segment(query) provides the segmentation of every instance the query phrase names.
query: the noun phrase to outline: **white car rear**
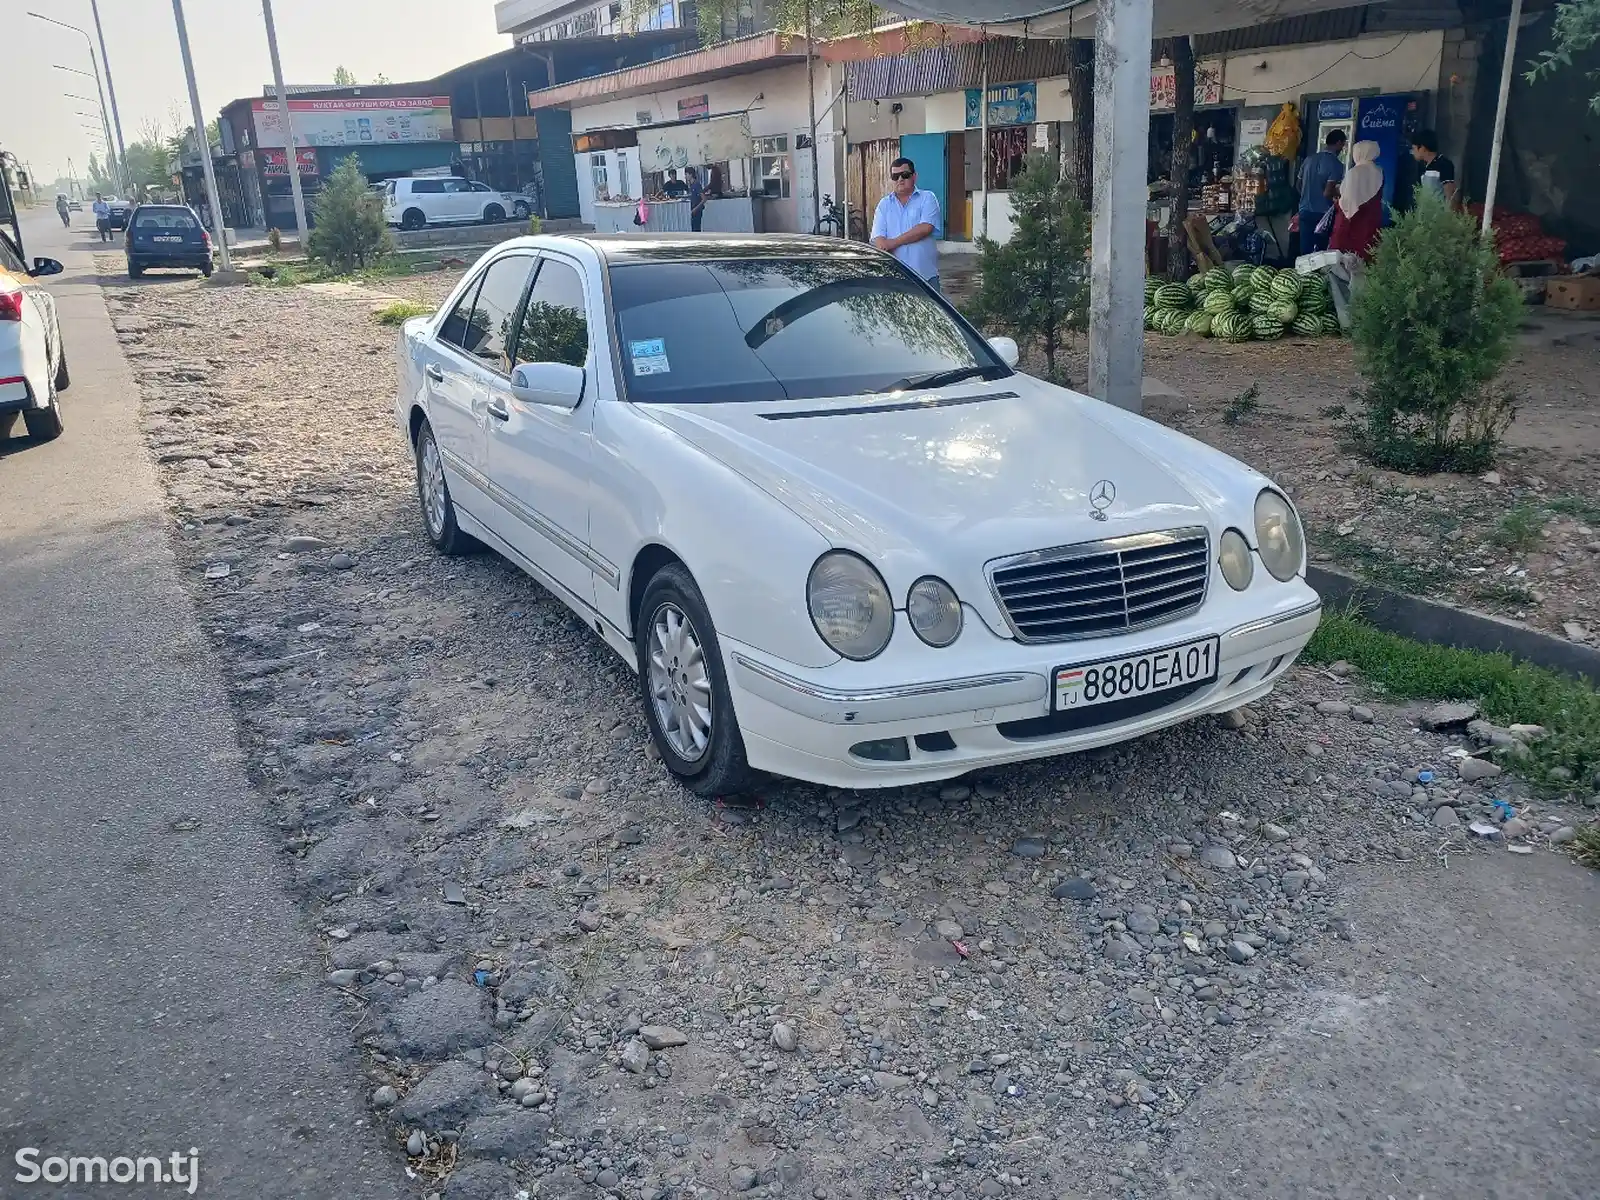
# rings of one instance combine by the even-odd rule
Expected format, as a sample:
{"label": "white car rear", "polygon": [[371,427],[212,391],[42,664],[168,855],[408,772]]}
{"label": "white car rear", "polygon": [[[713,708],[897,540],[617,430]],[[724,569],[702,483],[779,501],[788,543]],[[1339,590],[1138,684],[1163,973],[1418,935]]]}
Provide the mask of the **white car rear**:
{"label": "white car rear", "polygon": [[29,435],[41,440],[53,439],[63,432],[57,395],[68,383],[67,365],[53,298],[36,280],[43,276],[61,272],[61,264],[49,259],[37,259],[31,271],[5,233],[0,231],[0,437],[7,433],[17,414],[22,414]]}
{"label": "white car rear", "polygon": [[485,184],[454,176],[396,178],[384,184],[384,216],[388,224],[409,230],[420,229],[432,224],[477,223],[495,224],[511,219],[526,220],[531,210],[529,199],[518,194],[497,192]]}

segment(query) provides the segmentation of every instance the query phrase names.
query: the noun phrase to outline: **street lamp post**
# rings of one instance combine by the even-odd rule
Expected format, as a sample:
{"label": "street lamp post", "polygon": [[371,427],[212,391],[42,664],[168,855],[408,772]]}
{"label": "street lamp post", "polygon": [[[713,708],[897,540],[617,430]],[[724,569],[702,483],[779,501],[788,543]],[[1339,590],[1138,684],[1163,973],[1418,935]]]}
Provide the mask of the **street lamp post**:
{"label": "street lamp post", "polygon": [[[110,128],[105,115],[104,95],[97,72],[93,76],[80,70],[59,64],[54,64],[57,69],[95,79],[100,100],[95,101],[100,110],[100,118],[109,150],[113,146]],[[113,153],[113,169],[118,175],[120,188],[125,191],[130,191],[129,184],[125,171],[120,166],[120,156]]]}
{"label": "street lamp post", "polygon": [[285,88],[278,48],[271,0],[263,0],[263,11],[276,93],[286,144],[286,157],[297,229],[297,237],[303,253],[309,247],[309,235],[304,197],[298,166],[297,149],[289,98]]}
{"label": "street lamp post", "polygon": [[96,31],[100,45],[100,56],[105,68],[105,81],[110,103],[111,113],[116,135],[119,160],[126,162],[126,153],[112,73],[98,10],[97,0],[91,0],[91,9]]}
{"label": "street lamp post", "polygon": [[[209,197],[213,229],[216,233],[223,273],[231,273],[231,258],[228,246],[220,194],[216,180],[203,111],[199,97],[181,0],[172,0],[180,51],[184,68],[199,152]],[[297,171],[297,162],[290,168]]]}
{"label": "street lamp post", "polygon": [[[105,98],[92,40],[86,30],[30,10],[28,15],[40,20],[77,33],[84,38],[100,100],[102,112],[105,108]],[[119,186],[125,191],[131,192],[130,181],[126,177],[121,154],[114,155],[113,168],[120,180]],[[105,130],[108,156],[112,154],[111,130],[108,123]],[[75,68],[57,66],[58,68],[86,76],[90,75]]]}

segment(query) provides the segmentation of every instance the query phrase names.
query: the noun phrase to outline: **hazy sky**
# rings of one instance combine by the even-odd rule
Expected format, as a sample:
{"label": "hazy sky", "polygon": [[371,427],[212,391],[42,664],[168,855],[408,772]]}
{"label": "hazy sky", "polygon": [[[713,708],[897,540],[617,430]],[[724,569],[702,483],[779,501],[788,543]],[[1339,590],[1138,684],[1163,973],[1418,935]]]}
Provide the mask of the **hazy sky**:
{"label": "hazy sky", "polygon": [[[336,66],[345,65],[364,83],[381,73],[396,82],[430,77],[469,60],[510,47],[510,37],[495,33],[494,0],[273,0],[285,84],[330,83]],[[84,38],[26,15],[29,9],[94,32],[89,0],[0,0],[0,146],[28,162],[45,185],[66,170],[69,155],[82,176],[92,144],[80,125],[99,122],[95,106],[63,97],[64,91],[93,98],[94,80],[52,68],[54,63],[89,71]],[[165,120],[172,101],[180,102],[187,126],[189,106],[170,0],[98,0],[126,142],[134,141],[145,118]],[[259,0],[183,0],[202,108],[209,122],[234,98],[258,94],[272,76]]]}

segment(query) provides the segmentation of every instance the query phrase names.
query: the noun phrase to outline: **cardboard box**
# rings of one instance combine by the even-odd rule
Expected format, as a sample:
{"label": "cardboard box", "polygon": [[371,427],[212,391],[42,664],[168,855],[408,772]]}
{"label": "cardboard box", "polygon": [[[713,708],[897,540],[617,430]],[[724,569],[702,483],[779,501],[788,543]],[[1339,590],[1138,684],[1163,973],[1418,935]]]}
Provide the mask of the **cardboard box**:
{"label": "cardboard box", "polygon": [[1575,275],[1550,278],[1546,282],[1546,303],[1548,307],[1580,311],[1600,311],[1600,275]]}

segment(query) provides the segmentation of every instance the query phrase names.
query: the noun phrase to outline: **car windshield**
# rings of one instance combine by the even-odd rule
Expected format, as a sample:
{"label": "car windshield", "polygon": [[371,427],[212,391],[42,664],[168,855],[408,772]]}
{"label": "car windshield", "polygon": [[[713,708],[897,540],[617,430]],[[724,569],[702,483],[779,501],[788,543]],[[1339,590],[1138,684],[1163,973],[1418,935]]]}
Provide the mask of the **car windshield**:
{"label": "car windshield", "polygon": [[192,230],[198,226],[195,219],[187,210],[167,209],[165,210],[142,210],[137,213],[135,223],[136,229],[153,229]]}
{"label": "car windshield", "polygon": [[619,263],[610,270],[611,292],[628,399],[636,402],[709,403],[813,398],[872,392],[926,376],[999,378],[1010,373],[984,341],[959,321],[920,283],[889,261],[843,256]]}

